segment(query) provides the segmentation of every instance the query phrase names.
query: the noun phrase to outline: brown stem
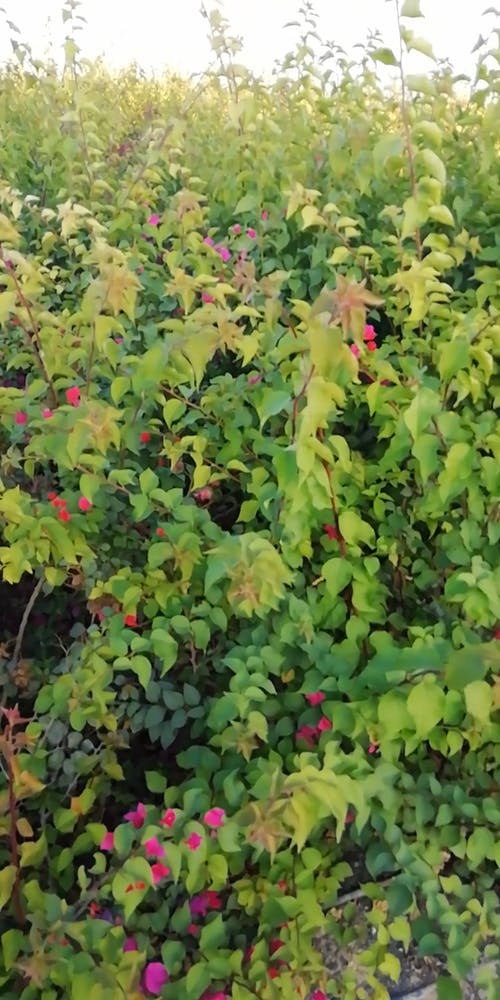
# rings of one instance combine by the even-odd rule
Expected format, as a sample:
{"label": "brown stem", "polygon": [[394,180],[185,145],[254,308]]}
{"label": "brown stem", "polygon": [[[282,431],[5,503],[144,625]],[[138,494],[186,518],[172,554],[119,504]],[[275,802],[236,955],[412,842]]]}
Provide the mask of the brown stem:
{"label": "brown stem", "polygon": [[[345,541],[340,530],[337,505],[333,483],[332,472],[331,468],[326,459],[321,458],[321,463],[325,471],[328,481],[331,507],[334,519],[334,523],[338,534],[339,546],[341,554],[343,558],[347,558],[347,550]],[[318,432],[318,437],[321,441],[323,438],[323,433],[321,429]]]}
{"label": "brown stem", "polygon": [[36,584],[24,610],[16,640],[10,668],[13,672],[16,669],[21,651],[22,644],[25,632],[31,612],[43,586],[44,578],[42,575]]}
{"label": "brown stem", "polygon": [[[403,43],[399,4],[399,0],[395,0],[399,39],[400,50],[399,67],[401,86],[401,111],[409,170],[412,195],[416,200],[417,194],[417,184],[413,152],[410,129],[404,72],[403,57]],[[418,227],[415,232],[415,240],[419,262],[422,258],[422,246],[420,230]]]}
{"label": "brown stem", "polygon": [[25,922],[25,915],[21,895],[21,882],[19,852],[17,837],[17,804],[14,785],[14,772],[12,764],[13,749],[12,742],[12,730],[9,725],[6,735],[6,743],[4,751],[7,768],[8,780],[9,824],[10,862],[15,868],[16,873],[12,893],[12,900],[16,921],[21,927]]}
{"label": "brown stem", "polygon": [[26,337],[35,355],[39,367],[48,388],[50,401],[53,407],[57,407],[57,394],[51,377],[47,369],[43,358],[40,340],[39,329],[33,314],[30,303],[26,298],[21,285],[13,268],[6,265],[3,249],[0,245],[0,258],[6,268],[8,275],[12,278],[18,298],[22,307],[26,310],[29,320],[31,329],[29,330],[22,324],[20,324]]}
{"label": "brown stem", "polygon": [[295,440],[299,403],[304,396],[316,370],[316,366],[312,365],[311,369],[306,377],[302,386],[298,394],[294,397],[292,413],[292,440]]}

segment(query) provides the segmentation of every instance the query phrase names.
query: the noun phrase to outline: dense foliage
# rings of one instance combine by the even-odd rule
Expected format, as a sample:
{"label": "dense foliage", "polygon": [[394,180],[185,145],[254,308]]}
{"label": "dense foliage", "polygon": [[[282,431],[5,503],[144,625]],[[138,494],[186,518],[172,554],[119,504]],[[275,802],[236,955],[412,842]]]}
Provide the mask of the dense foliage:
{"label": "dense foliage", "polygon": [[[301,14],[301,41],[268,87],[235,62],[239,48],[218,12],[207,21],[219,68],[201,81],[149,81],[134,69],[117,77],[80,59],[77,2],[66,0],[65,73],[36,62],[11,25],[16,61],[0,78],[0,509],[2,721],[0,815],[1,996],[6,1000],[116,1000],[144,995],[190,1000],[387,997],[381,977],[399,978],[393,941],[447,958],[449,974],[440,981],[441,1000],[460,996],[457,981],[483,956],[496,956],[499,799],[500,455],[494,361],[500,338],[499,50],[486,40],[479,43],[477,76],[465,92],[446,65],[404,79],[405,51],[433,54],[418,33],[418,0],[398,4],[401,55],[372,39],[359,66],[318,41],[309,4]],[[359,862],[366,901],[366,947],[341,982],[327,981],[313,939],[325,927],[344,950],[361,931],[338,897]],[[384,89],[376,75],[377,62],[401,69],[398,89]]]}

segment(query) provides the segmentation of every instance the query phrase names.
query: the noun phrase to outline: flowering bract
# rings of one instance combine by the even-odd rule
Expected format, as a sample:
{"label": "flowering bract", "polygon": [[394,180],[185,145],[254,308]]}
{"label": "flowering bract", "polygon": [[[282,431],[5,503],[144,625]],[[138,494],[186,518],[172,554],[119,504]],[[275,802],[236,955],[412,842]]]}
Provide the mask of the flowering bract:
{"label": "flowering bract", "polygon": [[143,826],[146,816],[146,809],[143,803],[139,802],[134,810],[125,813],[124,819],[132,823],[135,828],[139,829]]}
{"label": "flowering bract", "polygon": [[192,832],[184,842],[188,847],[192,851],[196,851],[202,843],[202,837],[198,834],[196,832]]}
{"label": "flowering bract", "polygon": [[208,811],[204,816],[204,822],[209,826],[213,828],[218,828],[222,826],[224,819],[225,813],[223,809],[215,807]]}
{"label": "flowering bract", "polygon": [[78,386],[73,386],[69,388],[65,392],[67,402],[74,407],[78,407],[80,404],[81,394],[80,390]]}
{"label": "flowering bract", "polygon": [[154,996],[159,996],[162,990],[169,978],[167,970],[163,963],[157,962],[151,962],[146,965],[144,971],[142,981],[144,989],[150,994]]}

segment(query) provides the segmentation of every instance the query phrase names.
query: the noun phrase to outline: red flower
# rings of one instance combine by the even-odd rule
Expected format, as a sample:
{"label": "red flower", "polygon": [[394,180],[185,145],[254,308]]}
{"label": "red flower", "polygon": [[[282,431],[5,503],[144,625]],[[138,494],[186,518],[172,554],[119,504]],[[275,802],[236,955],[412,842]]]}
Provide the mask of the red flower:
{"label": "red flower", "polygon": [[78,506],[81,512],[87,512],[92,506],[91,501],[86,498],[82,496],[78,501]]}
{"label": "red flower", "polygon": [[274,955],[280,948],[284,947],[285,944],[286,943],[279,939],[274,939],[270,941],[269,949],[270,955]]}
{"label": "red flower", "polygon": [[188,846],[191,851],[196,851],[202,843],[202,837],[197,833],[194,832],[189,835],[189,837],[183,841]]}
{"label": "red flower", "polygon": [[268,971],[269,973],[269,978],[273,980],[281,975],[281,970],[276,966],[271,966]]}
{"label": "red flower", "polygon": [[92,901],[89,905],[89,912],[90,916],[94,918],[95,917],[100,913],[100,907],[98,903],[94,901]]}
{"label": "red flower", "polygon": [[64,522],[68,522],[71,518],[71,516],[65,507],[63,507],[63,508],[59,510],[58,515],[59,519]]}
{"label": "red flower", "polygon": [[164,529],[160,527],[158,529],[157,527],[156,533],[158,537],[164,537],[165,533]]}
{"label": "red flower", "polygon": [[78,407],[80,403],[80,399],[81,395],[79,387],[73,386],[66,390],[66,399],[69,404]]}
{"label": "red flower", "polygon": [[173,809],[167,809],[162,817],[159,822],[160,825],[165,827],[172,828],[174,824],[176,819],[176,815]]}
{"label": "red flower", "polygon": [[151,870],[154,884],[156,884],[162,879],[170,874],[170,868],[161,862],[156,862],[151,865]]}
{"label": "red flower", "polygon": [[494,634],[494,638],[497,640],[499,640],[500,638],[500,629],[497,629]]}
{"label": "red flower", "polygon": [[314,748],[315,744],[315,739],[317,735],[316,728],[308,725],[303,725],[296,733],[296,740],[302,739],[306,743],[309,748]]}
{"label": "red flower", "polygon": [[332,729],[332,723],[326,716],[322,716],[319,721],[317,725],[317,731],[323,732]]}
{"label": "red flower", "polygon": [[311,706],[315,706],[319,704],[325,700],[326,696],[323,692],[319,691],[314,693],[306,694],[304,696]]}
{"label": "red flower", "polygon": [[48,500],[52,501],[56,500],[57,496],[58,495],[54,492],[52,492],[48,494]]}
{"label": "red flower", "polygon": [[324,530],[330,540],[339,540],[339,533],[336,527],[332,524],[328,524],[324,526]]}
{"label": "red flower", "polygon": [[28,418],[27,414],[21,411],[17,411],[15,414],[15,423],[18,425],[23,425],[27,423],[28,419]]}
{"label": "red flower", "polygon": [[140,439],[141,443],[147,443],[151,440],[151,435],[149,431],[142,431],[140,435]]}
{"label": "red flower", "polygon": [[129,614],[125,616],[124,623],[127,627],[133,628],[137,627],[137,618],[135,614]]}
{"label": "red flower", "polygon": [[372,341],[371,341],[367,343],[367,346],[368,350],[373,352],[374,351],[377,349],[377,345]]}

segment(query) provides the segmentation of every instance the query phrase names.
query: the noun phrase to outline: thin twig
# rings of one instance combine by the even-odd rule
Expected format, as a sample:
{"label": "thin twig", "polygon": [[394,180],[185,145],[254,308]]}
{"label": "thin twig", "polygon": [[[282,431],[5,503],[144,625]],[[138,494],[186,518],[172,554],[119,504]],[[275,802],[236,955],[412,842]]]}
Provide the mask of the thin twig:
{"label": "thin twig", "polygon": [[44,584],[44,577],[41,576],[33,590],[24,610],[17,636],[10,668],[12,672],[16,669],[19,659],[24,635],[31,612]]}
{"label": "thin twig", "polygon": [[294,398],[292,412],[292,439],[295,440],[299,404],[302,398],[303,398],[314,375],[317,367],[313,364],[310,371],[306,377],[302,386],[298,394]]}

